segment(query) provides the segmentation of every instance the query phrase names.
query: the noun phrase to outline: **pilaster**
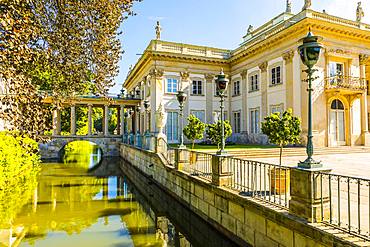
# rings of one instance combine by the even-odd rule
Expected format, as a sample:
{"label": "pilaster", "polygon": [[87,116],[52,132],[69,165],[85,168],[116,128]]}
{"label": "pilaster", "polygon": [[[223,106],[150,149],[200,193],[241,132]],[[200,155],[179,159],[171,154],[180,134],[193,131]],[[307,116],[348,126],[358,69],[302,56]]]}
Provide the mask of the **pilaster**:
{"label": "pilaster", "polygon": [[294,111],[292,112],[295,113],[294,104],[294,98],[296,97],[295,93],[293,86],[294,83],[293,78],[293,70],[294,70],[292,61],[294,56],[294,52],[295,51],[292,50],[285,52],[282,56],[285,62],[285,74],[286,82],[285,80],[286,86],[286,109],[290,108]]}
{"label": "pilaster", "polygon": [[[155,68],[150,71],[150,77],[147,79],[150,79],[151,94],[150,101],[150,112],[151,112],[155,113],[159,106],[162,100],[165,88],[164,87],[163,79],[164,71],[160,69]],[[158,130],[156,129],[155,120],[155,114],[150,114],[151,119],[150,120],[150,132],[157,132]]]}
{"label": "pilaster", "polygon": [[[370,89],[365,90],[361,95],[360,99],[361,109],[361,126],[362,144],[365,146],[370,146],[370,136],[368,128],[368,111],[367,92]],[[369,60],[369,56],[361,54],[359,57],[360,63],[360,79],[365,81],[366,77],[366,64]]]}
{"label": "pilaster", "polygon": [[212,123],[213,121],[213,96],[214,98],[213,86],[215,75],[213,74],[206,74],[205,77],[206,83],[205,81],[206,87],[206,122],[208,123]]}
{"label": "pilaster", "polygon": [[261,78],[260,82],[261,86],[261,121],[267,116],[268,112],[267,92],[268,82],[268,76],[267,74],[268,62],[266,61],[260,64],[259,63],[259,68],[261,71]]}
{"label": "pilaster", "polygon": [[247,115],[248,113],[248,74],[247,70],[243,70],[241,74],[242,80],[242,104],[241,121],[242,119],[241,126],[241,132],[243,133],[247,133],[248,131]]}

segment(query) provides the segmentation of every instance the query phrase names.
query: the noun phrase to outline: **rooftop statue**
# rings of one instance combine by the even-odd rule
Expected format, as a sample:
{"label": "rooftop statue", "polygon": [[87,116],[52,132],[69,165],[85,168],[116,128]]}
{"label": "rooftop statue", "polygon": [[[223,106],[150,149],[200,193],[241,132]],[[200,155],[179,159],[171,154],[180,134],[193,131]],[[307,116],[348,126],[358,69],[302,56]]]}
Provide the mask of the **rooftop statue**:
{"label": "rooftop statue", "polygon": [[159,40],[161,39],[162,26],[161,28],[160,23],[158,20],[155,28],[156,32],[156,39]]}
{"label": "rooftop statue", "polygon": [[286,11],[287,13],[291,13],[292,11],[292,5],[291,0],[287,0],[286,5]]}
{"label": "rooftop statue", "polygon": [[311,0],[305,0],[305,3],[302,9],[303,10],[310,9],[312,4]]}
{"label": "rooftop statue", "polygon": [[364,12],[361,5],[361,2],[358,2],[358,4],[356,12],[356,20],[357,22],[361,22],[361,21],[364,16]]}
{"label": "rooftop statue", "polygon": [[250,24],[247,31],[247,35],[252,34],[253,30],[254,32],[254,27],[251,25]]}

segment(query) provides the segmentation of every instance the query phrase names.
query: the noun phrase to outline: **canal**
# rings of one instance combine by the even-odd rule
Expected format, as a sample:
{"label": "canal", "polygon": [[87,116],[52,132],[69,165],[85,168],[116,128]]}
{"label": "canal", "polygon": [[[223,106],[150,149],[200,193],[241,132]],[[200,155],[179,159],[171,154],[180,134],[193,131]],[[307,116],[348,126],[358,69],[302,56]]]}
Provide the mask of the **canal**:
{"label": "canal", "polygon": [[3,234],[0,245],[9,246],[10,242],[14,246],[113,246],[201,246],[237,246],[183,205],[162,190],[149,178],[145,177],[129,165],[119,158],[101,159],[101,152],[98,147],[87,148],[82,145],[75,150],[67,148],[62,154],[63,158],[60,163],[43,163],[37,182],[37,185],[28,203],[17,213],[12,222],[11,232],[8,244],[4,237],[4,229],[0,230]]}

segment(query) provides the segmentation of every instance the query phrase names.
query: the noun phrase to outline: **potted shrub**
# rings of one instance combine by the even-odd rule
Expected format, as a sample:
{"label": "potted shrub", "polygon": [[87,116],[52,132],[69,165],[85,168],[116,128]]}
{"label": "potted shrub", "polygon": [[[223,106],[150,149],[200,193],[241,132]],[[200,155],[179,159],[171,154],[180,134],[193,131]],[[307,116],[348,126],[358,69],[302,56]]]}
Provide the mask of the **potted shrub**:
{"label": "potted shrub", "polygon": [[[195,141],[198,140],[203,139],[205,129],[205,125],[200,119],[193,115],[188,116],[188,123],[184,128],[183,132],[185,136],[187,139],[192,141],[192,149],[194,149]],[[192,152],[191,151],[190,158],[190,164],[195,164],[197,157],[196,158],[196,153]]]}
{"label": "potted shrub", "polygon": [[270,143],[278,145],[280,149],[279,162],[279,168],[274,168],[269,171],[270,179],[270,188],[271,192],[276,192],[276,194],[282,194],[286,193],[286,188],[289,188],[289,171],[287,168],[281,167],[282,158],[282,154],[284,146],[291,144],[296,144],[300,142],[301,127],[301,123],[300,119],[292,115],[292,109],[289,109],[282,113],[278,112],[272,113],[271,115],[266,117],[261,127],[262,133],[268,136]]}

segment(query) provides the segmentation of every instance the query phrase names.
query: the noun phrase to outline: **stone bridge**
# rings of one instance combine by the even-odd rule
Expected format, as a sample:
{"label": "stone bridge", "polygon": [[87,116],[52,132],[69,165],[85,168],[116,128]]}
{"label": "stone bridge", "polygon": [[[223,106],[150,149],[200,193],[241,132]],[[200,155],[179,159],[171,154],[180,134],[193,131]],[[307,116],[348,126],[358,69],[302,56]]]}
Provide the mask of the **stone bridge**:
{"label": "stone bridge", "polygon": [[55,136],[51,137],[49,141],[45,143],[40,143],[39,146],[42,159],[59,159],[60,152],[64,147],[67,144],[74,141],[88,141],[97,144],[101,149],[104,157],[110,157],[119,156],[119,147],[122,140],[122,136],[118,135],[113,136]]}

